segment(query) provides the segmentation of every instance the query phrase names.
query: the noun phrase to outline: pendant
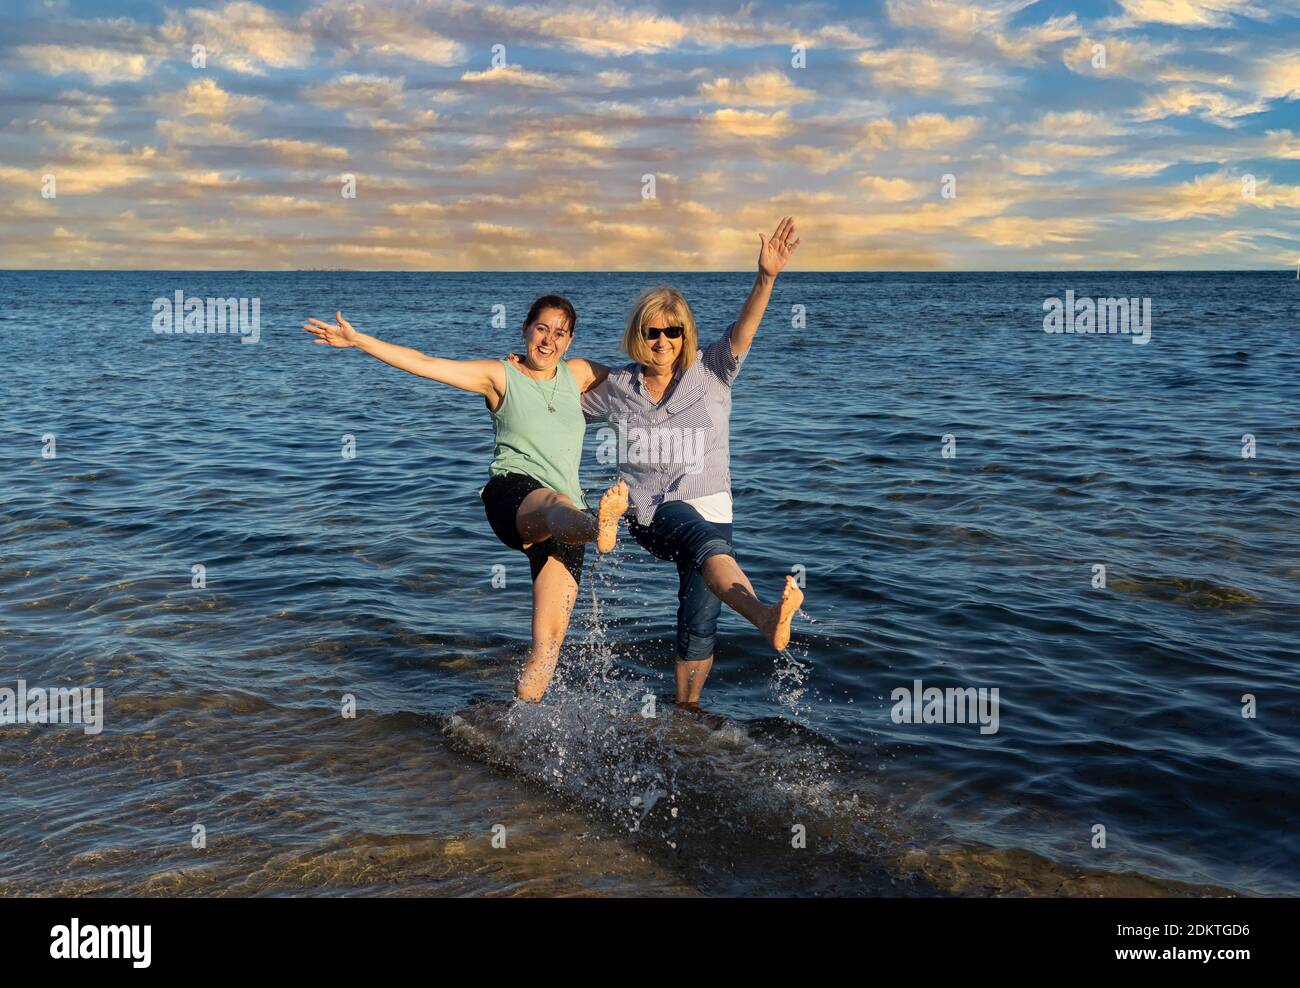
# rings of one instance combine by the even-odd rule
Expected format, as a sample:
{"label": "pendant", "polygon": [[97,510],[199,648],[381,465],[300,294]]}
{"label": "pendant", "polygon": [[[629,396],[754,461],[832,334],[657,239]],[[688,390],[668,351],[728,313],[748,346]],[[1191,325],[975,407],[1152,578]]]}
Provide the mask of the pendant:
{"label": "pendant", "polygon": [[556,408],[552,402],[548,401],[548,411],[552,413],[556,413]]}

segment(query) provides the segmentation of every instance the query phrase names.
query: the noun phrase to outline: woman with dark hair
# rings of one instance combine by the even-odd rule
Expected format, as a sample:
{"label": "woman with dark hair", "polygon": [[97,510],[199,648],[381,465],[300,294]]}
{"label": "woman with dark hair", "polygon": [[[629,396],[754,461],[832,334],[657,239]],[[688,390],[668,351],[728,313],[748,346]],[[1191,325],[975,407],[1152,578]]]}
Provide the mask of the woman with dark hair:
{"label": "woman with dark hair", "polygon": [[552,678],[580,581],[586,543],[595,540],[598,552],[607,553],[615,546],[618,522],[628,505],[627,486],[620,481],[603,494],[595,517],[587,511],[578,477],[585,424],[579,396],[602,380],[607,369],[580,358],[562,359],[574,337],[576,313],[569,299],[547,294],[534,301],[523,324],[524,356],[522,360],[456,360],[429,356],[413,349],[388,343],[354,329],[337,311],[334,324],[311,318],[303,328],[314,335],[316,344],[359,349],[398,369],[483,396],[494,423],[495,449],[488,484],[480,491],[489,523],[500,541],[528,556],[533,582],[532,643],[518,682],[517,695],[522,701],[539,702]]}

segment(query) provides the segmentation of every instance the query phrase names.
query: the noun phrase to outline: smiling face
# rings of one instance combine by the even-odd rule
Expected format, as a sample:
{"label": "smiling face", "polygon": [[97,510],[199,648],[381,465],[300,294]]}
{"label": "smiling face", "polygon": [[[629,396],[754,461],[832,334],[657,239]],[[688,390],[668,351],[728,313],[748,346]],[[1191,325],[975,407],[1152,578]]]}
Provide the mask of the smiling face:
{"label": "smiling face", "polygon": [[658,372],[671,374],[683,347],[684,337],[679,335],[676,339],[672,339],[665,333],[661,333],[654,339],[646,338],[646,334],[672,326],[681,327],[682,323],[672,317],[672,313],[663,312],[649,317],[642,327],[642,335],[647,353],[643,365]]}
{"label": "smiling face", "polygon": [[[685,370],[691,366],[698,352],[698,340],[694,316],[688,303],[681,293],[669,286],[645,290],[638,299],[629,317],[622,344],[623,350],[645,369],[645,373],[662,376]],[[661,332],[653,339],[646,339],[646,333],[664,329],[670,327],[680,327],[681,331],[674,339]]]}
{"label": "smiling face", "polygon": [[523,337],[526,349],[526,363],[531,370],[549,372],[554,370],[572,342],[572,331],[566,313],[558,308],[545,307],[541,309],[532,323],[524,328]]}

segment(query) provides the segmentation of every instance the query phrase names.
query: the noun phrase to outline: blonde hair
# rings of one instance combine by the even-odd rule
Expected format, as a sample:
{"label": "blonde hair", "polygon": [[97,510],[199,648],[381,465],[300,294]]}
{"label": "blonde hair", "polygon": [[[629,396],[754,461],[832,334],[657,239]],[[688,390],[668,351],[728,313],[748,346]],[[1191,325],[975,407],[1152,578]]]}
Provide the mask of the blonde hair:
{"label": "blonde hair", "polygon": [[650,362],[650,348],[642,333],[642,329],[653,319],[663,316],[684,326],[680,351],[674,363],[674,372],[688,369],[696,358],[698,350],[698,334],[692,310],[683,295],[676,289],[666,286],[647,289],[639,297],[630,314],[622,342],[622,349],[635,361],[642,364]]}

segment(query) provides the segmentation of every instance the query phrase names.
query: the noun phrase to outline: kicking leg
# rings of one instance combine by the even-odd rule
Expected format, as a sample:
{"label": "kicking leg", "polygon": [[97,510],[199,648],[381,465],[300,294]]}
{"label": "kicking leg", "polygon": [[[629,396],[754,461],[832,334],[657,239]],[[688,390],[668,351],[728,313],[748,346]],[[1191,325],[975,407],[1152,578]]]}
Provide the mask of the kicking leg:
{"label": "kicking leg", "polygon": [[626,483],[619,481],[602,496],[597,517],[578,509],[568,497],[547,488],[539,488],[528,495],[521,504],[516,515],[516,527],[526,547],[553,538],[560,543],[579,544],[596,540],[598,552],[611,551],[616,541],[618,520],[626,510],[628,503]]}
{"label": "kicking leg", "polygon": [[605,492],[600,501],[598,511],[597,552],[604,553],[612,551],[616,543],[619,520],[627,510],[629,502],[627,484],[620,480]]}
{"label": "kicking leg", "polygon": [[528,702],[540,702],[553,676],[577,594],[577,583],[561,561],[553,556],[547,558],[533,586],[532,644],[521,672],[517,690],[518,699]]}
{"label": "kicking leg", "polygon": [[733,557],[725,555],[715,555],[706,560],[700,570],[710,590],[720,599],[756,627],[776,650],[782,650],[789,644],[791,619],[804,598],[792,576],[787,576],[780,601],[773,604],[764,604],[757,597],[748,578]]}

